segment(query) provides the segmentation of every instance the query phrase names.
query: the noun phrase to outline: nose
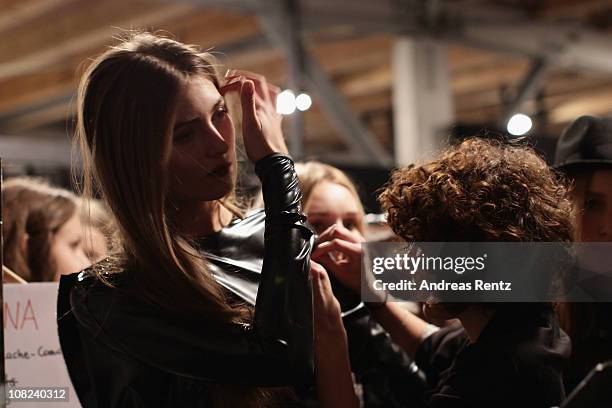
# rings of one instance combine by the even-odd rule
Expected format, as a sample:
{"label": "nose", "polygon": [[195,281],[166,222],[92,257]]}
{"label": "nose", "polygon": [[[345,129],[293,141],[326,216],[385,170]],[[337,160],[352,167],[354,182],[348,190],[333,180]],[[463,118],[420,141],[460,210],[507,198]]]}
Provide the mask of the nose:
{"label": "nose", "polygon": [[204,130],[204,134],[206,150],[206,155],[212,157],[217,157],[223,155],[228,152],[229,148],[228,140],[224,136],[212,123],[207,123]]}

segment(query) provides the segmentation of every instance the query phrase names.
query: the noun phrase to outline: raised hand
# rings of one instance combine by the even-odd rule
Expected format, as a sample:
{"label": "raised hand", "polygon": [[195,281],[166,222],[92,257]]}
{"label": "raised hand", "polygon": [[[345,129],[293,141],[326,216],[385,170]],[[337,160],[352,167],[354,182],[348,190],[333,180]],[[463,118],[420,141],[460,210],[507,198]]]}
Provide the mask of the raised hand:
{"label": "raised hand", "polygon": [[321,408],[359,408],[359,403],[354,391],[350,368],[347,339],[341,316],[339,303],[332,293],[331,285],[327,273],[323,267],[315,262],[311,262],[311,274],[313,287],[314,325],[315,334],[314,341],[317,389]]}
{"label": "raised hand", "polygon": [[346,336],[342,321],[340,304],[333,294],[330,281],[326,271],[323,266],[311,260],[311,274],[313,290],[313,300],[315,319],[314,318],[315,328],[315,337],[338,336]]}
{"label": "raised hand", "polygon": [[239,92],[243,116],[242,123],[242,130],[245,149],[250,161],[254,163],[264,157],[273,153],[289,154],[283,136],[281,122],[283,116],[276,112],[276,97],[280,91],[278,87],[268,84],[265,78],[261,75],[246,71],[236,70],[230,70],[226,76],[226,84],[220,88],[220,92],[223,96],[229,92]]}
{"label": "raised hand", "polygon": [[312,259],[322,265],[338,279],[345,286],[357,293],[360,292],[361,284],[360,282],[361,272],[362,250],[361,243],[366,241],[359,233],[351,231],[339,225],[332,225],[319,236],[319,243],[312,255]]}

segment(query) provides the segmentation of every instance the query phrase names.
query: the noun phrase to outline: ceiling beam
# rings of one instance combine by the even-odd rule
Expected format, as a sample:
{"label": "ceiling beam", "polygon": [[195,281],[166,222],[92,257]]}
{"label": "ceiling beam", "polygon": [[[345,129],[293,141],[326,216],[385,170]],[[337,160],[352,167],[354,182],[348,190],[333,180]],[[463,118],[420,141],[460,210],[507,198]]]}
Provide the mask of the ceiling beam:
{"label": "ceiling beam", "polygon": [[505,125],[512,115],[519,112],[524,103],[533,98],[537,92],[541,89],[545,76],[550,67],[550,61],[547,59],[535,59],[532,63],[528,71],[518,85],[513,99],[505,107],[499,119],[501,125]]}
{"label": "ceiling beam", "polygon": [[8,30],[40,17],[61,6],[65,6],[75,2],[77,0],[43,0],[25,1],[25,0],[18,3],[13,7],[3,8],[2,13],[0,16],[0,32]]}
{"label": "ceiling beam", "polygon": [[[143,27],[152,26],[178,18],[183,18],[193,13],[192,7],[185,5],[170,4],[161,6],[150,7],[148,12],[140,13],[136,16],[131,16],[122,21],[118,21],[112,26],[103,24],[102,28],[98,28],[76,35],[65,41],[59,41],[55,44],[26,54],[8,61],[0,63],[0,80],[14,77],[39,70],[57,63],[61,63],[63,59],[89,51],[93,48],[102,47],[108,43],[110,39],[123,33],[124,29],[117,27]],[[40,37],[35,40],[40,42]]]}
{"label": "ceiling beam", "polygon": [[[528,58],[543,58],[553,55],[560,54],[556,64],[567,68],[589,69],[612,73],[612,61],[609,57],[612,53],[612,43],[610,35],[599,33],[582,25],[564,22],[534,21],[524,12],[487,4],[482,4],[477,7],[467,7],[460,2],[440,1],[438,8],[433,10],[436,14],[428,15],[428,2],[419,3],[422,7],[416,7],[414,2],[384,0],[371,2],[309,0],[302,1],[304,30],[308,32],[335,25],[351,25],[362,32],[400,34],[422,36],[440,40]],[[210,0],[200,0],[197,4],[208,5]],[[274,2],[266,2],[267,7],[273,7]],[[234,6],[242,2],[234,1]]]}
{"label": "ceiling beam", "polygon": [[[393,166],[393,159],[354,114],[343,96],[337,89],[323,68],[304,50],[301,56],[303,67],[304,78],[309,84],[309,90],[318,96],[317,101],[328,114],[330,120],[338,130],[340,135],[355,154],[360,155],[374,163],[387,167]],[[293,58],[294,46],[289,40],[291,36],[286,32],[291,29],[277,12],[263,12],[260,17],[262,24],[272,43],[283,49],[289,59]]]}

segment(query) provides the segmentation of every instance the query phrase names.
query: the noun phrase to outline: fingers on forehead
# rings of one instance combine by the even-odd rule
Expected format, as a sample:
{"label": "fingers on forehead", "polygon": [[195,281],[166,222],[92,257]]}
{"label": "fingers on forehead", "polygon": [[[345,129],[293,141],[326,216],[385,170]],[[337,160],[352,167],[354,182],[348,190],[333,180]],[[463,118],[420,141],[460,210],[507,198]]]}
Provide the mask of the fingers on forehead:
{"label": "fingers on forehead", "polygon": [[229,83],[219,88],[219,94],[224,95],[229,92],[236,91],[240,92],[243,84],[243,81],[238,81],[230,83]]}
{"label": "fingers on forehead", "polygon": [[265,76],[252,72],[244,70],[229,70],[225,77],[227,77],[244,76],[255,79],[265,82],[266,80]]}

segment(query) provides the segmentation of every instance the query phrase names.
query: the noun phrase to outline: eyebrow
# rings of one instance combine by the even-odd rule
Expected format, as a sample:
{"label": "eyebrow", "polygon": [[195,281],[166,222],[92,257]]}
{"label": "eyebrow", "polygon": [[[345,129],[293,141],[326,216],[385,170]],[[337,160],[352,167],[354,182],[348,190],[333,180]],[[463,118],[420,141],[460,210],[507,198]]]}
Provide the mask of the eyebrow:
{"label": "eyebrow", "polygon": [[[193,118],[183,122],[177,123],[174,127],[174,131],[175,131],[185,126],[190,125],[199,121],[200,121],[200,117],[195,117]],[[211,110],[211,113],[214,113],[220,106],[225,105],[225,101],[223,97],[221,95]]]}

